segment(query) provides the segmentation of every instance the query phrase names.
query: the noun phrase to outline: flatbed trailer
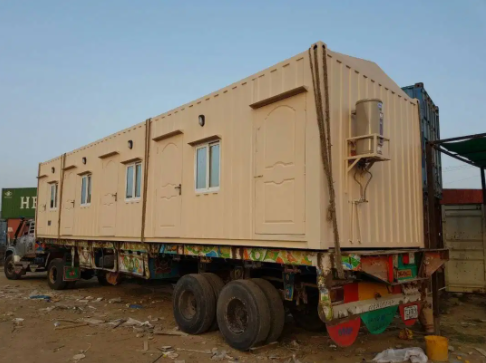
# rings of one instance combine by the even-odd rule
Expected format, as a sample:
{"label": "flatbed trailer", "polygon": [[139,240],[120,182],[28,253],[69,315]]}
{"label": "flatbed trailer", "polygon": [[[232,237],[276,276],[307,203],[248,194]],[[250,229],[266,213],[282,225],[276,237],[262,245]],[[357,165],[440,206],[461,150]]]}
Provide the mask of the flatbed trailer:
{"label": "flatbed trailer", "polygon": [[[373,335],[384,331],[398,311],[406,325],[414,324],[425,304],[430,276],[448,260],[448,250],[425,248],[424,235],[419,108],[417,101],[409,98],[375,63],[331,51],[320,41],[305,52],[200,99],[39,165],[35,266],[48,270],[48,283],[53,290],[73,287],[78,279],[97,277],[100,283],[116,285],[125,275],[147,279],[177,279],[173,297],[174,318],[182,331],[195,335],[218,328],[230,346],[242,350],[279,340],[287,309],[299,325],[314,330],[326,330],[338,346],[350,346],[356,339],[362,322]],[[22,274],[30,263],[28,258],[10,257],[16,273]]]}
{"label": "flatbed trailer", "polygon": [[[262,322],[271,332],[276,324],[278,331],[270,338],[252,342],[251,346],[279,339],[284,319],[284,308],[290,310],[298,324],[312,330],[327,330],[331,339],[340,346],[350,346],[356,339],[362,323],[372,335],[383,333],[398,312],[406,326],[416,323],[426,298],[430,278],[448,259],[448,249],[370,250],[341,251],[341,265],[345,273],[345,279],[337,279],[335,266],[338,262],[333,252],[221,246],[215,245],[174,244],[79,241],[73,240],[39,239],[37,249],[50,256],[49,285],[55,289],[71,287],[84,275],[89,278],[96,274],[102,283],[116,285],[125,274],[146,279],[172,279],[199,274],[206,277],[210,274],[209,284],[213,287],[219,286],[218,296],[223,285],[242,279],[261,283],[261,279],[272,283],[265,288],[272,289],[281,299],[281,303],[274,300],[269,309],[275,308],[280,315],[273,318],[277,321]],[[225,310],[221,317],[209,313],[211,322],[231,319],[231,311]],[[230,340],[229,344],[239,349],[249,349],[249,345]],[[175,299],[174,310],[184,311]],[[234,331],[243,329],[235,322]],[[63,266],[62,272],[52,266]],[[179,318],[178,323],[183,325],[184,318]],[[197,331],[185,329],[191,334]],[[205,305],[197,301],[196,306]],[[248,310],[243,315],[251,314]]]}

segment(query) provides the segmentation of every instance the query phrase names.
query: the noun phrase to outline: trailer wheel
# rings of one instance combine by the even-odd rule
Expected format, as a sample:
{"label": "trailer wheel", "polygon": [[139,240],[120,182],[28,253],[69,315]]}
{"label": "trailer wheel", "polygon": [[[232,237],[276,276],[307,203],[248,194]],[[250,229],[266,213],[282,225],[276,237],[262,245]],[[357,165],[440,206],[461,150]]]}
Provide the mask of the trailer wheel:
{"label": "trailer wheel", "polygon": [[95,274],[95,271],[90,269],[91,270],[85,270],[81,271],[81,276],[80,274],[81,279],[85,280],[89,280],[93,278]]}
{"label": "trailer wheel", "polygon": [[[211,286],[214,294],[215,300],[215,310],[216,308],[216,304],[221,291],[224,287],[224,283],[222,279],[217,275],[213,273],[202,273],[200,275],[207,279]],[[209,331],[214,331],[218,330],[218,326],[217,322],[216,313],[215,316],[211,326],[210,325]]]}
{"label": "trailer wheel", "polygon": [[200,334],[206,332],[211,326],[215,317],[216,304],[215,295],[212,287],[207,278],[197,274],[188,274],[179,279],[174,290],[173,301],[173,311],[176,322],[182,331],[191,334]]}
{"label": "trailer wheel", "polygon": [[285,310],[283,302],[280,294],[276,288],[268,281],[264,279],[260,278],[255,278],[250,280],[258,285],[265,295],[268,301],[270,308],[271,325],[269,334],[266,340],[266,343],[271,343],[277,341],[280,337],[282,333],[284,327],[285,319]]}
{"label": "trailer wheel", "polygon": [[60,257],[52,260],[49,264],[48,269],[48,284],[51,289],[56,290],[64,290],[67,286],[67,282],[63,280],[64,261]]}
{"label": "trailer wheel", "polygon": [[265,295],[259,286],[250,280],[235,280],[226,285],[221,292],[217,305],[217,318],[219,328],[225,340],[231,347],[241,350],[246,350],[265,341],[269,334],[271,325],[271,319],[269,303]]}
{"label": "trailer wheel", "polygon": [[20,279],[21,275],[21,274],[15,272],[15,268],[14,259],[13,253],[6,257],[5,263],[4,272],[7,279],[12,280],[16,280]]}

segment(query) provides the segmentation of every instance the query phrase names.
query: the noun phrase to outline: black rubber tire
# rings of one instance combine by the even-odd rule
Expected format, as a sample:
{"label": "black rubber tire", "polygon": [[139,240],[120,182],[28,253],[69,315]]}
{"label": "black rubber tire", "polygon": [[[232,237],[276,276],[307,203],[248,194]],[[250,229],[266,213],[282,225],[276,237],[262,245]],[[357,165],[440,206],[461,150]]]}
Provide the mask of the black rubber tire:
{"label": "black rubber tire", "polygon": [[220,294],[217,305],[217,318],[219,328],[226,342],[233,348],[244,351],[250,348],[265,342],[270,331],[271,323],[270,307],[267,299],[264,293],[258,285],[250,280],[236,280],[226,284]]}
{"label": "black rubber tire", "polygon": [[21,275],[22,274],[15,273],[14,257],[11,253],[6,259],[5,261],[4,272],[7,279],[12,280],[16,280],[20,279]]}
{"label": "black rubber tire", "polygon": [[95,274],[95,270],[91,270],[85,270],[81,271],[81,276],[80,274],[81,279],[85,280],[89,280],[93,278]]}
{"label": "black rubber tire", "polygon": [[267,344],[277,341],[280,337],[282,333],[284,327],[285,321],[285,310],[281,295],[275,287],[268,281],[264,279],[260,278],[255,278],[250,280],[257,284],[264,293],[268,301],[270,308],[271,322],[270,331],[266,341]]}
{"label": "black rubber tire", "polygon": [[100,285],[105,286],[113,286],[107,280],[106,276],[106,272],[104,271],[97,271],[97,278]]}
{"label": "black rubber tire", "polygon": [[[213,273],[201,273],[200,275],[207,279],[211,286],[212,287],[215,299],[215,308],[216,310],[216,306],[220,293],[224,286],[224,283],[222,279],[217,275]],[[209,331],[214,331],[218,330],[218,325],[216,315],[215,313],[215,317],[209,329]]]}
{"label": "black rubber tire", "polygon": [[48,269],[48,274],[47,278],[49,287],[54,290],[63,290],[67,288],[67,282],[63,280],[64,261],[60,257],[52,260],[49,264]]}
{"label": "black rubber tire", "polygon": [[179,279],[175,287],[173,295],[173,311],[174,317],[181,331],[191,334],[201,334],[207,331],[211,326],[215,318],[216,302],[213,289],[207,278],[197,274],[188,274]]}

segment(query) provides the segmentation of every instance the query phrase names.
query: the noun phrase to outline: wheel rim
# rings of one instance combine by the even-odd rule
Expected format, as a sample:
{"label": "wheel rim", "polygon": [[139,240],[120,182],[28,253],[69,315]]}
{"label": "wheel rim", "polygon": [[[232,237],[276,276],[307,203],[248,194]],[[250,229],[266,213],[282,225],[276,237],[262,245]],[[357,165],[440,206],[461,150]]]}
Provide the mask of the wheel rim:
{"label": "wheel rim", "polygon": [[52,283],[55,283],[57,279],[57,269],[56,267],[52,267],[49,272],[49,278]]}
{"label": "wheel rim", "polygon": [[191,320],[196,315],[197,309],[197,302],[195,296],[193,292],[188,290],[186,290],[181,294],[180,301],[180,311],[184,318],[188,320]]}
{"label": "wheel rim", "polygon": [[247,309],[245,305],[241,300],[235,298],[228,303],[227,313],[228,327],[231,332],[235,334],[241,334],[247,329],[248,325],[248,313]]}

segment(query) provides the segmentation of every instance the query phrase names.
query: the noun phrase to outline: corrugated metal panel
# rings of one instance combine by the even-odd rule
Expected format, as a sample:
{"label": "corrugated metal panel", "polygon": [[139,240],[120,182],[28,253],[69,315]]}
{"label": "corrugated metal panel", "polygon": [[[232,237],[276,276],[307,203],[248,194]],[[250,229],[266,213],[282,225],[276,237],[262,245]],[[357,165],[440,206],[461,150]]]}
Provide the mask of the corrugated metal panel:
{"label": "corrugated metal panel", "polygon": [[[68,238],[99,240],[141,240],[143,199],[125,200],[126,164],[134,159],[144,161],[149,157],[145,235],[148,242],[178,242],[318,249],[334,246],[330,223],[326,220],[328,200],[320,153],[319,138],[308,52],[305,52],[195,101],[153,118],[147,123],[137,125],[41,165],[39,184],[38,237],[56,236],[58,213],[61,209],[60,236]],[[329,51],[328,56],[333,167],[337,196],[339,223],[342,246],[356,248],[423,247],[420,157],[420,136],[417,106],[375,63]],[[356,101],[371,97],[383,98],[385,118],[385,136],[390,138],[390,161],[376,163],[371,170],[374,176],[368,191],[368,203],[362,203],[357,212],[352,203],[359,198],[359,186],[347,170],[347,142]],[[205,140],[219,140],[221,153],[221,175],[219,191],[195,193],[195,172],[196,148]],[[80,206],[82,175],[92,173],[92,203],[88,206]],[[51,183],[59,183],[63,193],[58,210],[47,208]],[[358,213],[361,233],[348,222]],[[181,178],[176,178],[179,169],[173,160],[182,160]],[[198,122],[198,115],[204,115],[206,122],[203,128]],[[181,179],[182,195],[174,191]],[[149,146],[148,156],[145,151],[146,134]],[[133,141],[132,150],[126,143]]]}
{"label": "corrugated metal panel", "polygon": [[35,218],[35,209],[37,201],[37,188],[6,188],[2,190],[2,219],[21,218]]}
{"label": "corrugated metal panel", "polygon": [[[377,65],[371,62],[329,51],[330,94],[332,126],[334,179],[338,198],[338,211],[340,228],[341,246],[357,248],[415,247],[423,246],[422,192],[420,166],[420,134],[416,101],[411,100]],[[367,195],[368,202],[357,205],[354,202],[360,199],[360,188],[354,179],[354,170],[347,172],[346,168],[348,164],[344,161],[348,151],[345,139],[351,136],[351,125],[355,121],[352,116],[357,100],[377,98],[383,101],[384,124],[384,136],[390,139],[389,148],[389,161],[376,162],[370,170],[373,176],[368,188]],[[328,222],[322,222],[327,229],[324,235],[332,242],[332,236]],[[328,200],[324,199],[322,203],[326,205]],[[362,183],[367,182],[364,176]]]}
{"label": "corrugated metal panel", "polygon": [[483,200],[483,195],[482,190],[478,189],[444,189],[442,196],[441,204],[445,205],[454,204],[482,204]]}
{"label": "corrugated metal panel", "polygon": [[[439,107],[435,105],[431,98],[425,89],[423,83],[417,83],[411,86],[404,87],[401,89],[412,98],[418,99],[420,103],[420,111],[421,117],[420,124],[422,140],[422,168],[423,186],[425,192],[427,189],[427,182],[426,163],[425,146],[428,141],[440,140],[440,130]],[[442,190],[442,172],[441,153],[438,151],[434,151],[434,162],[435,166],[434,171],[437,195],[440,197]]]}
{"label": "corrugated metal panel", "polygon": [[450,249],[450,259],[446,266],[446,285],[449,292],[465,292],[486,291],[486,266],[485,262],[486,250],[485,215],[481,204],[472,204],[468,205],[442,205],[443,215],[444,239],[445,248]]}

